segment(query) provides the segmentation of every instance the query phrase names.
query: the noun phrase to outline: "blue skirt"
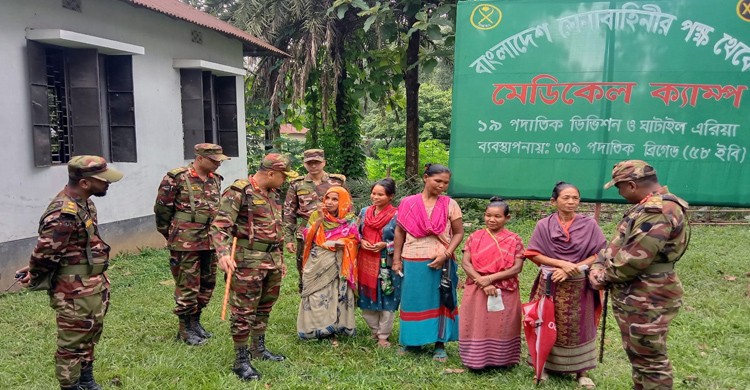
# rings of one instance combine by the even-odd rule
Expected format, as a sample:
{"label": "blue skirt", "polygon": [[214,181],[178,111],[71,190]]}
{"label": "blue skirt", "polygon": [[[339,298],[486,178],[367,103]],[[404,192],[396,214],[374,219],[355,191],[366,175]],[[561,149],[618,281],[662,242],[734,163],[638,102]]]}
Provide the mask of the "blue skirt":
{"label": "blue skirt", "polygon": [[[441,270],[435,270],[427,266],[433,259],[409,259],[403,258],[404,276],[402,283],[400,318],[400,330],[399,343],[404,346],[420,346],[437,342],[458,341],[458,323],[459,319],[457,305],[454,310],[450,310],[440,304],[439,293],[439,287],[441,276]],[[457,296],[455,291],[458,281],[455,262],[450,259],[450,274],[452,282],[454,301]]]}

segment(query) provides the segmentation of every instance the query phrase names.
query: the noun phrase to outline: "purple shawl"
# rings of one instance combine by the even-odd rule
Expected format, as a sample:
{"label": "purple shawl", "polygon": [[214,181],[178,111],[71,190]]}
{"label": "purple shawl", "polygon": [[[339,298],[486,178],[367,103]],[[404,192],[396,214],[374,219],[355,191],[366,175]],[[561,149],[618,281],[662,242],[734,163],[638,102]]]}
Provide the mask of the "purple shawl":
{"label": "purple shawl", "polygon": [[606,239],[595,220],[584,215],[576,214],[574,219],[566,234],[558,219],[558,213],[556,212],[538,221],[527,247],[527,251],[535,251],[549,257],[563,260],[573,263],[577,263],[596,253],[606,246]]}
{"label": "purple shawl", "polygon": [[437,200],[430,216],[428,217],[427,213],[421,193],[403,198],[400,202],[397,215],[397,222],[399,226],[414,237],[420,238],[432,235],[438,236],[444,231],[448,222],[448,210],[450,198],[446,196],[438,196]]}

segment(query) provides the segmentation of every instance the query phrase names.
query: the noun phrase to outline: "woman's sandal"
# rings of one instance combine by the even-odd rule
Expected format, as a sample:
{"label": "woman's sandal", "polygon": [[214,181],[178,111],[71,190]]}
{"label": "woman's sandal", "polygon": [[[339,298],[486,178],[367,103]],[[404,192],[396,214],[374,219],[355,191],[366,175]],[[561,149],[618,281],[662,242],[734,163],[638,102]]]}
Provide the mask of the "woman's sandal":
{"label": "woman's sandal", "polygon": [[587,389],[594,389],[596,386],[594,382],[588,377],[579,377],[577,380],[579,386],[584,388]]}
{"label": "woman's sandal", "polygon": [[446,362],[448,358],[448,356],[444,348],[436,348],[434,351],[433,356],[433,360],[439,362]]}

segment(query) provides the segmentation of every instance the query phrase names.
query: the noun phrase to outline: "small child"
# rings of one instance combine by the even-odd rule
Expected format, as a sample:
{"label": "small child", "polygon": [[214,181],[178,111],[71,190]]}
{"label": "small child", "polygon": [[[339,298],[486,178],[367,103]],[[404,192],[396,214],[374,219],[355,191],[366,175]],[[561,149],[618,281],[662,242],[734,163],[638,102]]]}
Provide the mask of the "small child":
{"label": "small child", "polygon": [[516,365],[520,360],[521,340],[521,304],[518,286],[518,274],[522,271],[524,247],[521,238],[516,234],[506,229],[505,225],[511,217],[507,203],[501,197],[491,197],[484,215],[485,228],[472,233],[465,243],[462,265],[467,275],[467,280],[459,313],[461,319],[459,327],[459,353],[464,365],[471,369],[482,369],[488,367]]}

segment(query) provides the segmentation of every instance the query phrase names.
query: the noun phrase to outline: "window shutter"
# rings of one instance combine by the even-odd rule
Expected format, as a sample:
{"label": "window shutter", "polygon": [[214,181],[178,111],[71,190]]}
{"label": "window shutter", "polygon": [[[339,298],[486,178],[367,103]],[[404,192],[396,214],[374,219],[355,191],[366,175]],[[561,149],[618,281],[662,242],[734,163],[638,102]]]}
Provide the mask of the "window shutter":
{"label": "window shutter", "polygon": [[203,94],[203,86],[202,71],[199,69],[180,69],[181,81],[181,87],[182,115],[184,138],[184,158],[189,159],[195,156],[194,147],[195,144],[204,142],[204,117]]}
{"label": "window shutter", "polygon": [[73,138],[73,155],[103,155],[101,114],[100,109],[100,87],[98,54],[96,49],[68,49],[67,54],[67,61],[68,69],[71,123]]}
{"label": "window shutter", "polygon": [[216,128],[216,123],[217,121],[214,88],[214,76],[208,71],[203,71],[203,98],[204,120],[204,142],[217,143]]}
{"label": "window shutter", "polygon": [[111,159],[117,162],[137,162],[137,152],[134,107],[132,56],[107,56],[105,60],[107,87],[107,95],[109,110],[109,124]]}
{"label": "window shutter", "polygon": [[48,100],[48,91],[46,71],[46,58],[45,49],[43,45],[33,41],[27,41],[27,51],[29,71],[29,77],[31,89],[31,108],[32,130],[34,164],[38,167],[51,166],[51,144],[50,135],[51,129]]}
{"label": "window shutter", "polygon": [[217,113],[218,119],[218,144],[222,146],[225,154],[232,157],[239,157],[238,136],[236,84],[236,76],[224,76],[216,78]]}

